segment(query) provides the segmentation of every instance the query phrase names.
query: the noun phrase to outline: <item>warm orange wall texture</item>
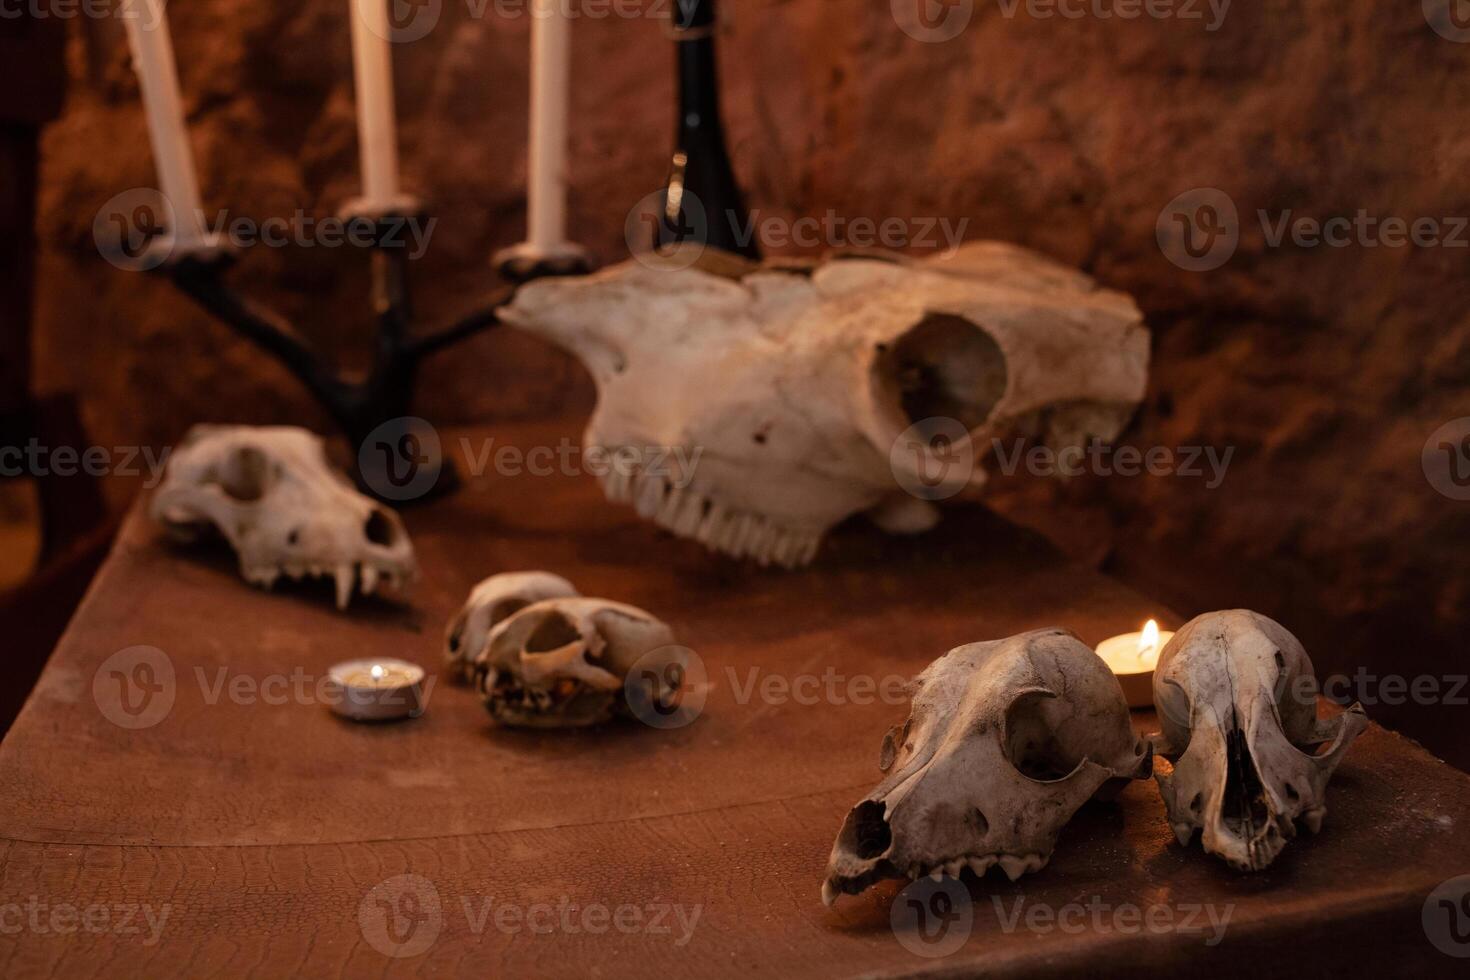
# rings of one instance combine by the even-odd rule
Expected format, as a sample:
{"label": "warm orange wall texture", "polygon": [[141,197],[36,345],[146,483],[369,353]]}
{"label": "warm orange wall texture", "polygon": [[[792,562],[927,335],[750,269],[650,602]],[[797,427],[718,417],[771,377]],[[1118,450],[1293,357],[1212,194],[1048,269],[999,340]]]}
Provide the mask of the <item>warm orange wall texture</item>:
{"label": "warm orange wall texture", "polygon": [[[1081,478],[1062,486],[1002,478],[996,503],[1186,612],[1246,603],[1284,620],[1328,670],[1463,674],[1470,613],[1470,504],[1437,493],[1421,470],[1421,449],[1440,425],[1470,414],[1470,48],[1447,20],[1432,29],[1420,3],[1320,0],[1174,4],[1171,17],[1099,18],[1092,3],[1066,5],[1082,17],[1040,16],[1051,5],[974,0],[966,28],[942,44],[916,41],[898,27],[887,0],[754,0],[733,4],[723,47],[726,113],[738,172],[761,216],[967,220],[966,234],[1021,241],[1137,296],[1155,332],[1156,360],[1147,405],[1124,440],[1134,445],[1234,449],[1223,484],[1181,477]],[[73,33],[69,106],[45,139],[36,361],[42,390],[79,390],[92,436],[105,444],[170,442],[193,420],[323,421],[289,377],[150,276],[120,272],[100,259],[92,240],[92,217],[114,193],[153,181],[141,114],[116,23],[95,21]],[[169,5],[207,206],[246,216],[331,215],[357,188],[346,3],[190,0]],[[483,5],[444,0],[433,31],[396,51],[404,173],[441,220],[414,277],[424,313],[448,316],[488,287],[487,257],[520,235],[528,20]],[[627,210],[663,180],[673,121],[670,47],[655,19],[611,16],[576,23],[571,214],[577,237],[607,258],[621,257]],[[553,412],[570,396],[586,404],[585,378],[573,362],[510,333],[484,338],[437,358],[426,375],[422,412],[439,421]],[[350,350],[363,339],[365,260],[349,249],[252,249],[237,280],[292,313],[321,344]],[[1217,269],[1190,272],[1169,260],[1155,234],[1170,201],[1192,188],[1215,188],[1239,213],[1239,246]],[[1466,762],[1466,707],[1369,707]],[[1353,219],[1339,245],[1273,237],[1282,219]],[[1438,244],[1384,244],[1382,220],[1433,219]]]}

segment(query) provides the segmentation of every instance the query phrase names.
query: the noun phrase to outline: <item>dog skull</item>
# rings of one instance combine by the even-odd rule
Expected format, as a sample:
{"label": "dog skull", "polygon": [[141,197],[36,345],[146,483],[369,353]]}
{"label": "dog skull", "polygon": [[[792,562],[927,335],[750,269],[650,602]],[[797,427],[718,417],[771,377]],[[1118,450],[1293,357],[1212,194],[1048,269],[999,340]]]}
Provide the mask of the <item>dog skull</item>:
{"label": "dog skull", "polygon": [[300,427],[195,426],[169,460],[164,480],[151,502],[151,512],[175,537],[191,541],[212,525],[235,549],[241,574],[249,582],[269,589],[279,577],[334,576],[338,608],[346,608],[359,577],[362,593],[371,595],[382,583],[398,589],[417,575],[413,547],[397,514],[357,492],[327,461],[323,440]]}
{"label": "dog skull", "polygon": [[578,592],[566,579],[544,571],[502,573],[490,576],[476,585],[462,609],[451,622],[446,631],[444,660],[447,666],[472,679],[475,658],[483,650],[489,634],[495,626],[527,606],[546,599],[579,596]]}
{"label": "dog skull", "polygon": [[[1327,722],[1317,720],[1317,684],[1311,663],[1299,640],[1273,620],[1245,609],[1202,614],[1179,630],[1160,655],[1152,684],[1163,732],[1157,750],[1174,761],[1172,774],[1154,773],[1179,844],[1187,845],[1196,830],[1202,830],[1202,846],[1240,871],[1259,870],[1270,864],[1294,834],[1297,817],[1315,834],[1325,814],[1325,787],[1348,745],[1368,726],[1360,704]],[[1315,747],[1331,742],[1327,752],[1313,755]]]}
{"label": "dog skull", "polygon": [[1122,689],[1104,662],[1069,631],[1047,629],[955,648],[918,676],[909,719],[885,736],[879,766],[889,776],[849,813],[831,851],[822,899],[830,906],[839,893],[857,894],[882,878],[958,873],[968,866],[978,877],[997,863],[1012,881],[1047,864],[1062,825],[1109,780],[1147,778],[1152,760],[1145,741],[1134,735]]}
{"label": "dog skull", "polygon": [[578,727],[599,723],[625,711],[624,686],[636,664],[639,682],[650,682],[652,704],[666,704],[675,692],[687,660],[687,651],[676,646],[670,627],[639,608],[602,599],[573,597],[542,600],[523,609],[493,628],[473,664],[474,681],[493,719],[501,725],[528,727]]}
{"label": "dog skull", "polygon": [[[734,279],[698,270],[653,268],[645,256],[587,277],[546,278],[523,287],[501,317],[568,348],[586,364],[600,396],[585,436],[586,447],[608,454],[601,480],[609,499],[632,503],[645,518],[726,554],[790,566],[808,563],[826,531],[854,512],[868,511],[885,530],[924,531],[937,519],[929,500],[985,481],[977,463],[1000,438],[1036,435],[1055,450],[1117,435],[1145,392],[1149,340],[1133,300],[1036,254],[997,243],[975,243],[946,258],[910,263],[864,259],[829,261],[806,274],[764,268]],[[959,483],[944,494],[931,494],[935,472]]]}

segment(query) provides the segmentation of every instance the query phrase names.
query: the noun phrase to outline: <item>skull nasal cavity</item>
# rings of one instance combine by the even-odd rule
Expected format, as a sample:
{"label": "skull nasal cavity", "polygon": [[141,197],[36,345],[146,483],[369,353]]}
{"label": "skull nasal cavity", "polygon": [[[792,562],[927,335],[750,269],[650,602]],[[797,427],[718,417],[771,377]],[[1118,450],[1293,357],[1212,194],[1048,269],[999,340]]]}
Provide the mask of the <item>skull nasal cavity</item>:
{"label": "skull nasal cavity", "polygon": [[879,857],[888,851],[892,842],[891,829],[884,818],[885,804],[869,800],[860,804],[850,812],[840,836],[839,846],[863,860],[869,860]]}
{"label": "skull nasal cavity", "polygon": [[394,543],[395,535],[392,521],[382,512],[378,510],[374,510],[367,519],[364,530],[368,541],[375,545],[390,546]]}
{"label": "skull nasal cavity", "polygon": [[984,425],[1007,388],[1007,366],[1004,354],[991,336],[971,321],[952,314],[930,314],[911,328],[893,345],[881,349],[876,365],[880,386],[892,398],[896,398],[909,423],[935,417],[953,418],[972,431]]}
{"label": "skull nasal cavity", "polygon": [[237,501],[246,502],[256,501],[263,497],[267,487],[270,464],[268,457],[257,448],[245,447],[232,454],[218,474],[217,483],[226,494]]}
{"label": "skull nasal cavity", "polygon": [[547,652],[558,649],[572,643],[580,641],[581,636],[574,624],[563,615],[555,614],[545,618],[536,628],[526,642],[525,651],[529,653]]}

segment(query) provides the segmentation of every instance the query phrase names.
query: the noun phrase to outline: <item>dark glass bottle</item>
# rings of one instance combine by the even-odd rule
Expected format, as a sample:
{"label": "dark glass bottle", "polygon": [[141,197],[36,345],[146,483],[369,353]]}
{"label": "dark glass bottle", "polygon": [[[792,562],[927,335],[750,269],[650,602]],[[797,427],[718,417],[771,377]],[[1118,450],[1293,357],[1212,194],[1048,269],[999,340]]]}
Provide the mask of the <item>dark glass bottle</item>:
{"label": "dark glass bottle", "polygon": [[715,39],[717,25],[715,0],[675,0],[671,3],[679,88],[678,134],[668,183],[661,200],[662,213],[656,234],[659,247],[690,240],[758,260],[760,254],[748,213],[729,158],[720,115]]}

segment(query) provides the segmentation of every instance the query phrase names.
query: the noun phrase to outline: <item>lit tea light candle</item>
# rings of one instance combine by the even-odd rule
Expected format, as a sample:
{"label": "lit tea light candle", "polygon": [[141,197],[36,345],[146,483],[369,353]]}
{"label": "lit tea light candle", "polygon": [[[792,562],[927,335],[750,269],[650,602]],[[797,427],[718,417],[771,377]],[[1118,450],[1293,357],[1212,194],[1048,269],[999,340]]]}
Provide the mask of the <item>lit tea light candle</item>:
{"label": "lit tea light candle", "polygon": [[1159,655],[1164,647],[1175,634],[1171,631],[1161,631],[1156,621],[1150,619],[1141,631],[1112,637],[1099,644],[1096,651],[1117,677],[1130,707],[1153,707],[1152,684],[1154,671]]}
{"label": "lit tea light candle", "polygon": [[381,721],[420,716],[427,706],[427,688],[423,667],[397,659],[353,660],[336,665],[329,672],[329,694],[327,702],[335,714],[358,721]]}

